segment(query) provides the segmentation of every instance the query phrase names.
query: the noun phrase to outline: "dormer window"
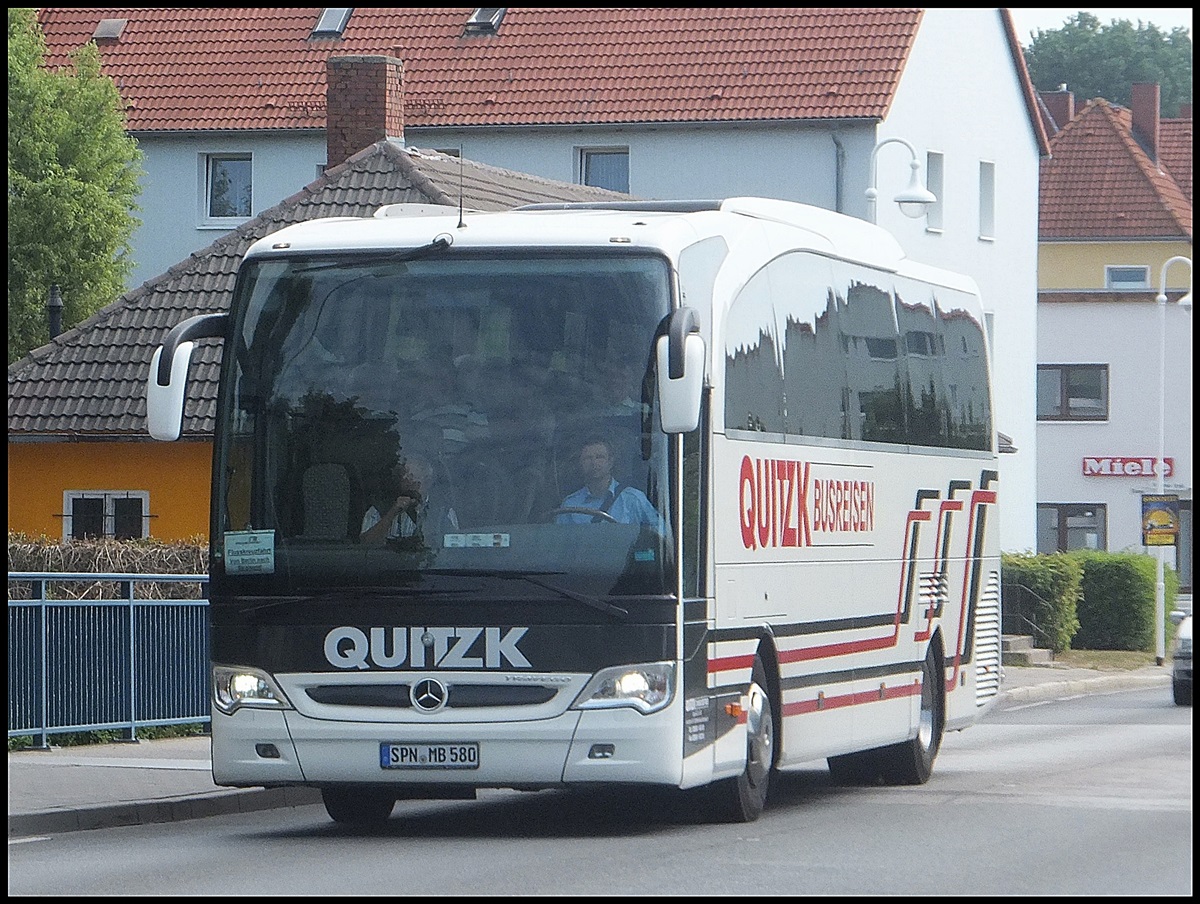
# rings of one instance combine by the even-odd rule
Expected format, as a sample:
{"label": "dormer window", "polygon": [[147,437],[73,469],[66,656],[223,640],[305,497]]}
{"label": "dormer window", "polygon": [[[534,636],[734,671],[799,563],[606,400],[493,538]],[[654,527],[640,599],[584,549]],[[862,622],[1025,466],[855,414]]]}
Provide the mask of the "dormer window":
{"label": "dormer window", "polygon": [[507,8],[475,8],[469,18],[464,29],[464,34],[471,35],[477,35],[496,34],[506,12]]}
{"label": "dormer window", "polygon": [[311,38],[332,39],[340,38],[346,26],[354,8],[324,8],[310,36]]}

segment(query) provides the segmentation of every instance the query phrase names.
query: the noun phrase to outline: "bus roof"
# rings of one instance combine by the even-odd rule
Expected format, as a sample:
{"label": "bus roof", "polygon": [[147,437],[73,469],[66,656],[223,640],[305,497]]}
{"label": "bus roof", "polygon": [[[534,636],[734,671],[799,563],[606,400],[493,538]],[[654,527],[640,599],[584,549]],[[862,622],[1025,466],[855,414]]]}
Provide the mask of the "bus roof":
{"label": "bus roof", "polygon": [[247,258],[276,253],[378,251],[422,247],[443,236],[454,246],[481,249],[544,248],[637,248],[660,252],[673,258],[685,247],[715,234],[733,238],[757,225],[754,235],[773,234],[772,247],[808,250],[890,271],[902,271],[937,282],[958,282],[952,274],[909,262],[895,237],[877,225],[821,208],[794,202],[752,197],[736,197],[718,200],[584,202],[539,204],[498,212],[461,211],[455,208],[400,204],[385,206],[369,217],[322,218],[292,225],[259,240],[247,251]]}

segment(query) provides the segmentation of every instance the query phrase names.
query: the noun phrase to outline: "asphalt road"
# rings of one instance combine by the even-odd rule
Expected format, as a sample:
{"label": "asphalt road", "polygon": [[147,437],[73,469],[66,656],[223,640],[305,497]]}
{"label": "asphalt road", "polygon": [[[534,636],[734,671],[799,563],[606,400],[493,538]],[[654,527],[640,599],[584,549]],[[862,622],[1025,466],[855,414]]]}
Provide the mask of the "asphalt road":
{"label": "asphalt road", "polygon": [[1034,895],[1191,894],[1191,709],[1173,706],[1162,686],[1056,700],[1011,701],[969,730],[947,736],[930,784],[916,788],[835,787],[820,762],[780,778],[765,816],[750,825],[698,824],[678,800],[640,792],[623,795],[486,792],[475,802],[407,802],[399,804],[387,826],[377,831],[351,831],[330,822],[320,805],[29,838],[9,847],[9,894],[517,894],[546,895],[642,894],[737,895],[813,894]]}

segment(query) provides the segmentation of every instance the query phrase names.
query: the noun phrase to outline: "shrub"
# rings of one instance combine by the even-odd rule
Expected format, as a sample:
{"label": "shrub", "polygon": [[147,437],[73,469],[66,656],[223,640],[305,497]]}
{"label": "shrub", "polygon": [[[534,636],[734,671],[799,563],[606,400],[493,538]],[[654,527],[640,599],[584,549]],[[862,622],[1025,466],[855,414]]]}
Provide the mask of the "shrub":
{"label": "shrub", "polygon": [[1069,650],[1078,627],[1077,608],[1081,590],[1081,569],[1078,561],[1065,554],[1040,555],[1007,553],[1002,555],[1003,584],[1005,591],[1002,606],[1007,618],[1019,617],[1022,622],[1034,625],[1035,644],[1059,652]]}
{"label": "shrub", "polygon": [[[1147,651],[1154,650],[1156,561],[1152,556],[1135,553],[1110,553],[1089,551],[1070,554],[1080,563],[1082,570],[1082,598],[1079,608],[1080,627],[1074,641],[1077,647],[1085,649]],[[1170,610],[1177,591],[1178,581],[1174,572],[1168,569],[1165,573],[1166,592],[1165,609]]]}

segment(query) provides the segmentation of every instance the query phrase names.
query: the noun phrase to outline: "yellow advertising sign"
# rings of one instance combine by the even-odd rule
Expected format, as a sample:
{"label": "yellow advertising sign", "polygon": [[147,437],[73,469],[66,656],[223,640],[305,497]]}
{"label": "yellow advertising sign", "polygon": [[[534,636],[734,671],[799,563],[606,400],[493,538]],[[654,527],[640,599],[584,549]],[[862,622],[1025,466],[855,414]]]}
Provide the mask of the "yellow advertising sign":
{"label": "yellow advertising sign", "polygon": [[1142,520],[1143,546],[1172,546],[1176,545],[1179,528],[1179,497],[1175,495],[1153,495],[1143,494],[1142,499]]}

